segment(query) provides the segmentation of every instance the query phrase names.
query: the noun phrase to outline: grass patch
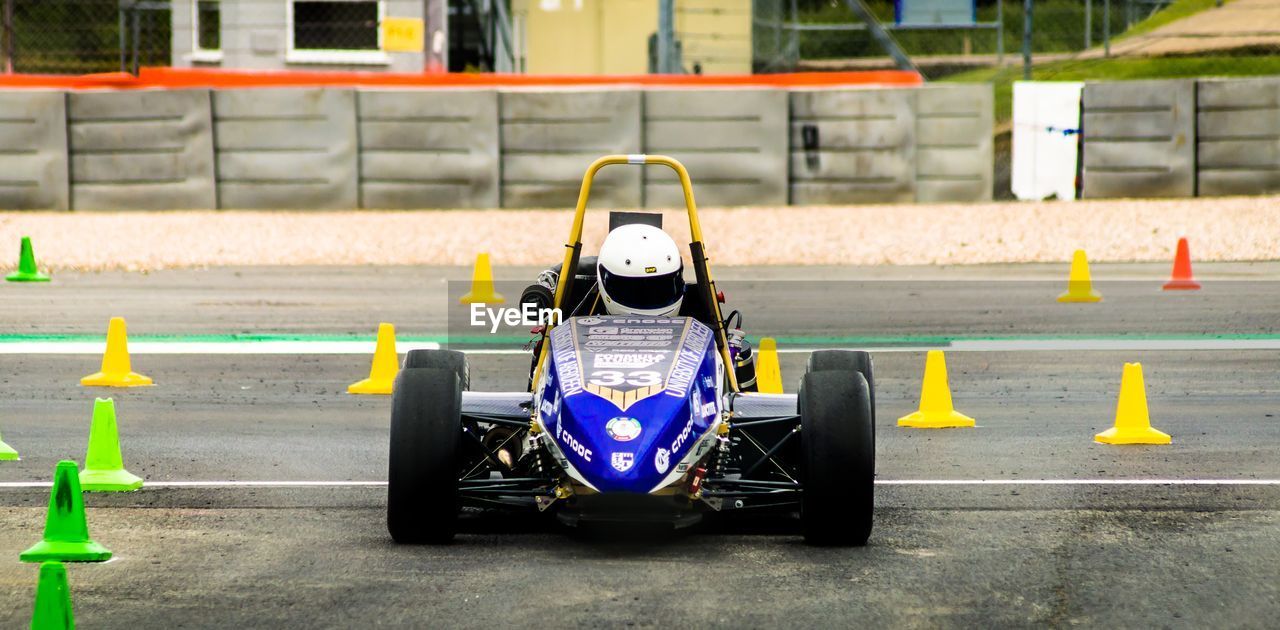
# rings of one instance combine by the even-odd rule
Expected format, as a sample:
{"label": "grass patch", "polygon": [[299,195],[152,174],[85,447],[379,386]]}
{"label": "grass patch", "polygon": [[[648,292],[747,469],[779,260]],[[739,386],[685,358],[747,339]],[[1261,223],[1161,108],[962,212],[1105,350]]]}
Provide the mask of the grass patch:
{"label": "grass patch", "polygon": [[[1093,46],[1103,41],[1107,24],[1104,14],[1107,4],[1102,0],[1035,0],[1032,46],[1036,53],[1081,51],[1085,48],[1086,4],[1091,6],[1090,41]],[[908,54],[918,56],[961,54],[966,48],[976,55],[996,53],[996,31],[989,30],[894,30],[893,35]],[[806,60],[872,57],[883,55],[883,51],[867,32],[804,31],[798,34],[799,57]],[[1215,7],[1217,0],[1177,0],[1134,24],[1126,31],[1127,6],[1124,0],[1111,0],[1109,30],[1113,40],[1143,34],[1172,22]],[[1024,19],[1024,3],[1016,0],[990,0],[977,0],[975,14],[977,21],[987,23],[1001,19],[1004,25],[1004,51],[1017,56],[1021,50]],[[798,21],[807,24],[854,24],[860,21],[842,0],[798,0]],[[756,18],[763,24],[788,20],[785,2],[757,4]],[[871,11],[884,25],[892,27],[894,20],[894,2],[890,0],[863,0]],[[758,24],[756,33],[757,45],[768,46],[776,37],[787,38],[787,33],[779,34]]]}
{"label": "grass patch", "polygon": [[[1235,56],[1226,54],[1188,57],[1120,58],[1058,61],[1033,66],[1032,80],[1049,81],[1117,80],[1218,77],[1236,77],[1280,75],[1280,55]],[[983,68],[948,76],[940,81],[994,83],[997,125],[1011,119],[1012,97],[1012,83],[1023,78],[1021,66],[998,68]]]}
{"label": "grass patch", "polygon": [[[1059,61],[1033,65],[1032,79],[1042,81],[1121,80],[1214,77],[1238,77],[1280,75],[1280,56],[1270,55],[1263,51],[1243,51],[1206,55],[1145,58],[1115,58]],[[1012,105],[1012,83],[1023,78],[1022,66],[986,67],[950,75],[938,80],[952,82],[994,83],[997,125],[1010,120]],[[1216,7],[1216,0],[1174,0],[1176,1],[1120,34],[1113,36],[1114,41],[1145,34],[1173,22]],[[1006,49],[1007,54],[1020,55],[1020,48]],[[1037,7],[1037,21],[1042,16]],[[1113,8],[1122,3],[1114,1]]]}
{"label": "grass patch", "polygon": [[[1080,0],[1035,0],[1034,17],[1037,25],[1032,34],[1033,49],[1037,52],[1074,52],[1084,48],[1084,3]],[[997,51],[997,33],[993,30],[894,30],[893,36],[908,54],[915,56],[960,55],[967,47],[973,54],[991,54]],[[806,60],[859,58],[883,56],[883,51],[867,32],[804,31],[798,35],[799,57]],[[995,0],[978,0],[975,13],[978,22],[995,22],[1000,15],[1004,26],[1004,48],[1007,54],[1016,54],[1021,46],[1024,15],[1022,1],[1003,0],[1003,12],[999,12]],[[854,24],[860,22],[843,2],[801,0],[799,22],[809,24]],[[894,3],[889,0],[866,0],[867,6],[882,23],[891,26],[894,21]],[[1103,0],[1087,0],[1093,4],[1092,42],[1103,41]],[[1113,0],[1111,4],[1111,36],[1116,38],[1125,25],[1123,0]],[[756,40],[767,45],[776,34],[767,28],[757,28]],[[779,17],[764,10],[756,16],[766,23]]]}
{"label": "grass patch", "polygon": [[1218,0],[1176,0],[1176,1],[1133,26],[1116,38],[1121,39],[1144,34],[1170,23],[1209,9],[1215,8]]}

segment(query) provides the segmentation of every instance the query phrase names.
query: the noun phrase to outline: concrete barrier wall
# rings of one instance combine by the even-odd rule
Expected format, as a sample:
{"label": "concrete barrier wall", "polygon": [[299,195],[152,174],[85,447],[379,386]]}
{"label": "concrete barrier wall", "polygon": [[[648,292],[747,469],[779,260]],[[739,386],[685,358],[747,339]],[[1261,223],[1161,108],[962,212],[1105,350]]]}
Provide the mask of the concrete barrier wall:
{"label": "concrete barrier wall", "polygon": [[1083,151],[1082,197],[1190,197],[1195,195],[1196,81],[1188,79],[1105,82],[1087,82],[1084,88],[1082,113]]}
{"label": "concrete barrier wall", "polygon": [[992,86],[984,84],[927,85],[913,91],[916,97],[916,200],[922,202],[973,201],[991,200],[993,195],[993,152],[994,98]]}
{"label": "concrete barrier wall", "polygon": [[358,93],[361,205],[365,208],[492,208],[499,206],[498,96],[496,91],[362,91]]}
{"label": "concrete barrier wall", "polygon": [[359,207],[358,165],[355,91],[348,89],[259,89],[223,90],[214,92],[213,109],[216,131],[219,207],[254,209],[350,209]]}
{"label": "concrete barrier wall", "polygon": [[129,210],[216,209],[213,140],[210,94],[209,90],[72,92],[68,96],[68,137],[72,207],[77,210]]}
{"label": "concrete barrier wall", "polygon": [[[516,208],[533,207],[572,208],[576,203],[583,173],[587,165],[600,155],[638,153],[641,149],[641,91],[600,90],[543,92],[507,91],[500,93],[502,206]],[[637,207],[641,205],[642,168],[627,166],[611,166],[601,171],[595,179],[591,199],[593,207]]]}
{"label": "concrete barrier wall", "polygon": [[[644,92],[644,152],[669,155],[681,161],[687,168],[693,181],[698,204],[710,206],[785,205],[788,197],[787,92],[780,90],[656,90]],[[666,168],[644,168],[644,205],[651,207],[684,207],[683,193],[675,174]]]}
{"label": "concrete barrier wall", "polygon": [[[585,167],[600,154],[671,153],[688,165],[703,206],[988,199],[991,193],[991,90],[988,85],[922,89],[789,91],[772,89],[527,91],[285,88],[224,90],[37,92],[0,93],[0,180],[0,201],[10,208],[167,209],[196,208],[315,209],[459,207],[573,207]],[[655,169],[612,167],[599,173],[593,192],[594,207],[680,206],[683,199],[671,174]],[[816,144],[805,147],[806,128]]]}
{"label": "concrete barrier wall", "polygon": [[[815,90],[791,92],[790,97],[790,202],[797,205],[822,204],[910,202],[915,198],[916,127],[914,119],[916,103],[914,90]],[[806,127],[815,143],[806,151],[804,139]]]}
{"label": "concrete barrier wall", "polygon": [[0,92],[0,210],[33,209],[65,210],[70,208],[68,182],[66,108],[66,96],[63,92],[43,91],[21,91],[17,92]]}
{"label": "concrete barrier wall", "polygon": [[1205,196],[1265,194],[1280,192],[1280,78],[1265,79],[1203,80],[1197,86],[1197,161],[1198,195]]}

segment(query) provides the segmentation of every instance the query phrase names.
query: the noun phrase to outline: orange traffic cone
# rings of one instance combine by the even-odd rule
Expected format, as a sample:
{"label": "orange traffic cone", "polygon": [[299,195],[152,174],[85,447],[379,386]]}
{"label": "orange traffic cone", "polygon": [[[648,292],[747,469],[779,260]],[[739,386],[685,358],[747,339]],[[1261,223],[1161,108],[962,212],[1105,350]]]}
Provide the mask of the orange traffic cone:
{"label": "orange traffic cone", "polygon": [[1171,280],[1163,285],[1163,290],[1198,290],[1202,286],[1193,279],[1187,238],[1183,237],[1178,240]]}

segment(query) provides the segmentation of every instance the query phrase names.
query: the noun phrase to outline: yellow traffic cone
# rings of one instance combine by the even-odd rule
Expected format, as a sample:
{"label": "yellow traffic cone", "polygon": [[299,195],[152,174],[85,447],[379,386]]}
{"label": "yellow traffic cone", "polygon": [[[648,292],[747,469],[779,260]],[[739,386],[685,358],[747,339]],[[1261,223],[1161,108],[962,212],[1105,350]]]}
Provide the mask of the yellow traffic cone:
{"label": "yellow traffic cone", "polygon": [[477,257],[472,277],[471,290],[459,299],[461,304],[481,303],[486,304],[503,304],[505,300],[501,294],[497,293],[494,287],[494,280],[488,253],[479,253]]}
{"label": "yellow traffic cone", "polygon": [[954,428],[975,426],[975,420],[958,412],[954,409],[950,391],[944,354],[941,350],[928,351],[922,386],[919,411],[898,419],[898,426],[914,428]]}
{"label": "yellow traffic cone", "polygon": [[1068,282],[1068,290],[1057,297],[1057,302],[1068,303],[1088,303],[1102,301],[1102,296],[1092,288],[1091,276],[1085,251],[1081,249],[1074,252]]}
{"label": "yellow traffic cone", "polygon": [[393,384],[399,370],[399,363],[395,343],[395,337],[394,326],[389,323],[379,323],[376,346],[369,377],[349,386],[347,392],[353,394],[391,394],[393,390]]}
{"label": "yellow traffic cone", "polygon": [[1100,443],[1113,444],[1171,444],[1171,436],[1151,427],[1141,363],[1125,363],[1123,371],[1114,427],[1096,435],[1095,440]]}
{"label": "yellow traffic cone", "polygon": [[131,362],[127,347],[126,321],[120,317],[112,317],[109,323],[106,348],[100,372],[82,378],[80,382],[81,386],[124,387],[148,386],[153,384],[152,378],[131,371]]}
{"label": "yellow traffic cone", "polygon": [[776,346],[776,339],[769,337],[765,337],[760,340],[759,351],[756,364],[757,389],[758,393],[782,394],[783,390],[782,378]]}

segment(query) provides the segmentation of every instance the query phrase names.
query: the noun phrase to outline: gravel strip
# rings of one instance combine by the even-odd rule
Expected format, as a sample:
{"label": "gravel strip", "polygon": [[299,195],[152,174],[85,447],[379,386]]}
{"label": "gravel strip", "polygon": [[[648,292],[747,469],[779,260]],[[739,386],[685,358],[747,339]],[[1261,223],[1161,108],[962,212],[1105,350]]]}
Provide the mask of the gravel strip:
{"label": "gravel strip", "polygon": [[[1169,261],[1178,236],[1189,236],[1196,261],[1280,260],[1280,196],[1205,199],[880,205],[829,207],[766,207],[703,209],[700,213],[709,253],[715,265],[804,264],[886,265],[1066,262],[1075,248],[1085,248],[1093,261]],[[561,210],[451,210],[439,211],[280,212],[273,211],[75,212],[0,212],[0,271],[15,267],[19,236],[31,235],[41,268],[87,270],[136,270],[233,265],[362,265],[366,264],[469,265],[479,251],[491,252],[494,265],[539,265],[560,259],[572,212]],[[589,211],[584,249],[593,252],[605,234],[607,212]],[[680,241],[687,242],[688,228],[681,211],[666,211],[665,226]]]}

